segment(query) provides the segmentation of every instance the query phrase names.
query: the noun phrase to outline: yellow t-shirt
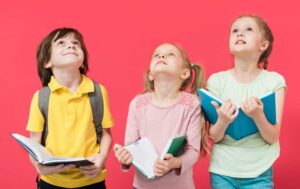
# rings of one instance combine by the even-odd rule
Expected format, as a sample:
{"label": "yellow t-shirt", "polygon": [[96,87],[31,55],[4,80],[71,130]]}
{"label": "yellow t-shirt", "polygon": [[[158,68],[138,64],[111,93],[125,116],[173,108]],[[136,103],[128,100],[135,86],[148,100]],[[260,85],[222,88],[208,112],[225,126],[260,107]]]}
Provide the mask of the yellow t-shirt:
{"label": "yellow t-shirt", "polygon": [[[56,79],[52,76],[48,85],[51,91],[48,110],[48,134],[45,146],[54,156],[77,157],[88,157],[97,153],[101,150],[97,141],[91,106],[89,100],[88,93],[94,91],[93,81],[83,75],[82,82],[74,93],[72,93],[65,87],[58,83]],[[106,170],[103,170],[97,178],[93,179],[86,177],[79,169],[75,168],[62,173],[43,176],[41,177],[43,180],[53,185],[70,188],[81,187],[103,181],[106,177]],[[34,95],[31,103],[29,119],[26,129],[31,132],[42,132],[44,127],[44,118],[38,106],[38,90]],[[110,128],[113,126],[113,122],[109,107],[107,93],[106,89],[100,84],[103,98],[103,113],[102,128]]]}

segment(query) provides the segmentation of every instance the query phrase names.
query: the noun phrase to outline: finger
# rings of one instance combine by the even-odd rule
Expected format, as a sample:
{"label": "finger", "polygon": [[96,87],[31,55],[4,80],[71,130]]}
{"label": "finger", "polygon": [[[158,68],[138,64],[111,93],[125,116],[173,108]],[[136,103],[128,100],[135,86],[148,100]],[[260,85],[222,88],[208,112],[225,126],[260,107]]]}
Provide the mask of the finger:
{"label": "finger", "polygon": [[121,147],[114,148],[115,155],[116,157],[119,156],[120,156],[120,155],[124,150],[124,148],[120,146]]}
{"label": "finger", "polygon": [[166,168],[164,166],[160,165],[157,164],[155,167],[155,172],[156,172],[160,174],[164,173]]}
{"label": "finger", "polygon": [[248,112],[249,110],[248,104],[246,100],[243,104],[244,110],[244,112]]}
{"label": "finger", "polygon": [[234,105],[232,105],[228,111],[228,114],[230,117],[234,114],[236,110],[236,106]]}
{"label": "finger", "polygon": [[168,164],[169,163],[165,160],[157,160],[157,165],[164,167],[166,167]]}
{"label": "finger", "polygon": [[97,167],[93,165],[90,165],[86,166],[80,166],[79,168],[82,170],[92,170],[97,168]]}
{"label": "finger", "polygon": [[260,105],[263,105],[263,102],[261,101],[262,100],[257,97],[255,97],[255,101]]}
{"label": "finger", "polygon": [[133,160],[132,156],[130,156],[130,157],[127,161],[126,160],[124,164],[126,165],[130,165],[131,164]]}
{"label": "finger", "polygon": [[233,115],[231,116],[231,120],[233,120],[237,117],[239,113],[239,109],[235,107],[235,111]]}
{"label": "finger", "polygon": [[254,105],[252,101],[252,98],[251,98],[247,100],[247,104],[250,112],[252,110]]}
{"label": "finger", "polygon": [[216,108],[214,109],[219,110],[220,106],[219,105],[216,101],[211,101],[211,104]]}
{"label": "finger", "polygon": [[223,105],[222,103],[221,109],[224,113],[225,112],[228,110],[232,103],[231,103],[230,99],[229,99],[225,101]]}
{"label": "finger", "polygon": [[114,149],[115,152],[119,150],[122,146],[118,144],[115,144],[113,149]]}
{"label": "finger", "polygon": [[131,154],[129,153],[127,153],[123,158],[121,161],[122,164],[128,164],[128,162],[131,163],[130,159],[131,161]]}
{"label": "finger", "polygon": [[82,171],[86,176],[91,177],[95,177],[101,172],[97,169],[89,171],[87,171],[83,170],[85,171]]}
{"label": "finger", "polygon": [[121,161],[126,154],[126,152],[124,148],[122,148],[118,149],[118,151],[116,152],[116,156],[119,161]]}
{"label": "finger", "polygon": [[162,176],[163,174],[162,170],[157,169],[155,168],[154,170],[155,176]]}
{"label": "finger", "polygon": [[86,174],[93,174],[99,170],[95,168],[93,169],[86,169],[80,168],[80,170]]}
{"label": "finger", "polygon": [[73,168],[77,167],[76,166],[75,164],[66,164],[68,165],[64,165],[64,168],[68,169]]}
{"label": "finger", "polygon": [[171,154],[165,154],[164,156],[164,160],[168,160],[173,158],[173,155]]}
{"label": "finger", "polygon": [[121,152],[120,157],[120,161],[124,161],[123,160],[126,156],[131,155],[130,152],[125,149]]}

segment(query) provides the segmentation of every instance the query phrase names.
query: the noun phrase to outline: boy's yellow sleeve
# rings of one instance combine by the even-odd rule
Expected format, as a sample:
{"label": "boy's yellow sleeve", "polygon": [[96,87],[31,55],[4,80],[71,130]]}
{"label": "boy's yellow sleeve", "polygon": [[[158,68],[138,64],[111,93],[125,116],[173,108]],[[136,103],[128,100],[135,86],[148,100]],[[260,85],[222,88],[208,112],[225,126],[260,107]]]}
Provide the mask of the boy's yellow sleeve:
{"label": "boy's yellow sleeve", "polygon": [[38,90],[33,96],[31,103],[30,108],[29,116],[27,125],[26,130],[32,132],[42,132],[44,127],[44,123],[45,121],[43,116],[38,106]]}
{"label": "boy's yellow sleeve", "polygon": [[103,113],[102,128],[109,128],[113,127],[114,122],[113,121],[112,116],[110,111],[108,98],[107,91],[104,86],[100,85],[102,93],[103,99]]}

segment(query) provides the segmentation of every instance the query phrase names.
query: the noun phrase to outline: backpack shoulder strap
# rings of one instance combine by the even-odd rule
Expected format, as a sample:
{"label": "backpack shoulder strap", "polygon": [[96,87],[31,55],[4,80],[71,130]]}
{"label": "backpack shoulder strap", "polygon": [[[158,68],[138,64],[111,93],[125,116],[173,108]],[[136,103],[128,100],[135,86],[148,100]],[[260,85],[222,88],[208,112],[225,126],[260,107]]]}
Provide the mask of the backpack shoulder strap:
{"label": "backpack shoulder strap", "polygon": [[49,100],[51,91],[49,87],[47,86],[45,87],[44,87],[39,91],[38,98],[38,105],[41,112],[44,118],[45,122],[44,124],[44,128],[42,134],[42,139],[41,143],[44,147],[45,145],[46,138],[48,134],[48,112]]}
{"label": "backpack shoulder strap", "polygon": [[94,123],[97,136],[97,141],[100,145],[100,143],[102,132],[102,128],[103,110],[103,101],[102,92],[100,87],[99,84],[94,81],[93,80],[94,88],[94,92],[88,93],[89,99],[91,106],[93,117],[93,121]]}

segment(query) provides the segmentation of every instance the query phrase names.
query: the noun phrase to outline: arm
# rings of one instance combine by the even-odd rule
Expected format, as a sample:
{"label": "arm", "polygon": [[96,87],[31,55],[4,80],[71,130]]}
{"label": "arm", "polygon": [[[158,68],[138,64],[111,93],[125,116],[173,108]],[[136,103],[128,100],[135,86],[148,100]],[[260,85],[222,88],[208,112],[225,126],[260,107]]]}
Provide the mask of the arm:
{"label": "arm", "polygon": [[259,98],[254,97],[247,99],[242,105],[242,109],[246,114],[252,118],[257,126],[260,133],[264,140],[270,144],[272,144],[278,141],[279,139],[281,123],[283,110],[285,92],[285,88],[283,87],[276,92],[276,123],[274,126],[269,123],[263,111],[263,105]]}
{"label": "arm", "polygon": [[105,162],[106,162],[109,152],[110,148],[111,148],[112,140],[110,129],[106,128],[107,129],[103,128],[100,144],[100,152],[96,154],[89,157],[88,159],[94,163],[93,165],[83,166],[80,167],[80,170],[88,177],[92,178],[96,178],[101,172],[105,166]]}
{"label": "arm", "polygon": [[[125,135],[125,145],[133,142],[138,140],[140,138],[136,116],[135,106],[136,98],[130,103],[129,110],[127,120]],[[118,144],[115,144],[114,148],[115,156],[120,163],[123,171],[127,171],[130,167],[133,159],[129,151],[127,150],[122,146]]]}
{"label": "arm", "polygon": [[216,102],[212,101],[212,103],[215,107],[218,115],[218,119],[215,125],[210,126],[209,130],[209,134],[214,143],[216,143],[220,142],[223,138],[225,134],[225,132],[229,125],[237,116],[239,111],[238,110],[234,104],[229,100],[228,100],[224,102],[220,108],[219,106]]}
{"label": "arm", "polygon": [[200,131],[203,121],[204,121],[203,116],[200,115],[200,105],[196,107],[195,108],[195,109],[191,116],[189,124],[187,127],[187,131],[186,134],[187,138],[187,142],[184,148],[184,152],[181,156],[175,157],[174,158],[171,154],[167,154],[164,156],[165,160],[157,160],[154,169],[156,176],[162,176],[169,172],[170,170],[174,169],[177,175],[183,174],[186,170],[190,170],[196,162],[198,160],[200,147],[200,141],[201,137],[200,135]]}

